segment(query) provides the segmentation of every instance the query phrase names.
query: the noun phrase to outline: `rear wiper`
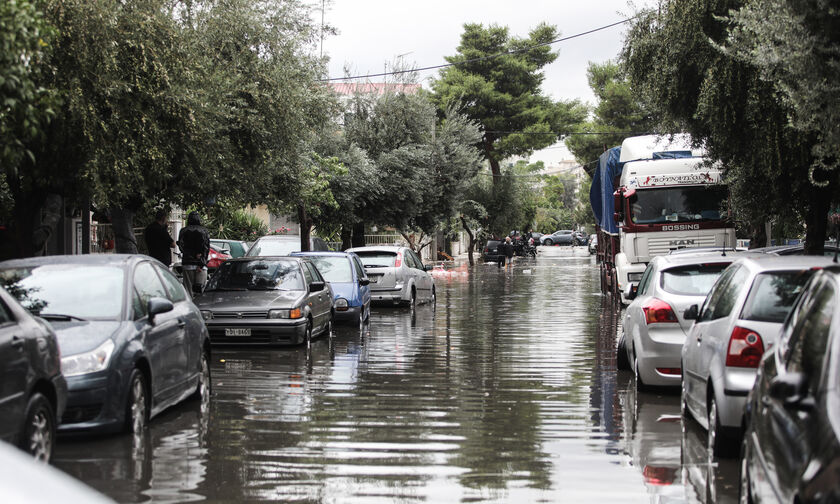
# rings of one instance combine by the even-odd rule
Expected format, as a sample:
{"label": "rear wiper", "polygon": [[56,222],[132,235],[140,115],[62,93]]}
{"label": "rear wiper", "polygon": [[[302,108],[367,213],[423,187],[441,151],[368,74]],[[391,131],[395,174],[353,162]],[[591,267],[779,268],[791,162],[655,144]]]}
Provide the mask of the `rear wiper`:
{"label": "rear wiper", "polygon": [[390,267],[386,265],[372,264],[368,264],[370,265],[365,265],[365,268],[379,268]]}
{"label": "rear wiper", "polygon": [[45,319],[50,320],[67,321],[72,320],[85,321],[86,319],[73,315],[65,314],[48,313],[46,314],[43,313],[38,316]]}
{"label": "rear wiper", "polygon": [[248,289],[244,288],[240,288],[226,287],[228,288],[223,287],[219,287],[219,288],[210,289],[207,291],[245,291]]}

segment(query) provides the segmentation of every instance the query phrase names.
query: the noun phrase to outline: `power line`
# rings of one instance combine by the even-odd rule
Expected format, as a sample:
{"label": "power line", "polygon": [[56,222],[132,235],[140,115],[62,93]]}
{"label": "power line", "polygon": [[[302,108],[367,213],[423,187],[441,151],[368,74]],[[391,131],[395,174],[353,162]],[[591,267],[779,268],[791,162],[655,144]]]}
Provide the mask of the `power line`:
{"label": "power line", "polygon": [[563,132],[559,133],[553,132],[531,132],[512,130],[486,130],[485,133],[504,134],[538,135],[568,136],[579,135],[625,135],[629,136],[650,135],[650,132],[632,132],[622,131],[600,132],[592,132],[588,131],[578,132]]}
{"label": "power line", "polygon": [[433,70],[472,63],[496,58],[501,56],[521,53],[529,51],[536,48],[570,40],[627,23],[639,16],[635,16],[630,18],[566,37],[516,50],[508,51],[486,56],[466,60],[454,63],[450,63],[413,69],[354,76],[341,77],[321,79],[317,82],[326,82],[357,79],[369,79],[375,77],[381,77]]}

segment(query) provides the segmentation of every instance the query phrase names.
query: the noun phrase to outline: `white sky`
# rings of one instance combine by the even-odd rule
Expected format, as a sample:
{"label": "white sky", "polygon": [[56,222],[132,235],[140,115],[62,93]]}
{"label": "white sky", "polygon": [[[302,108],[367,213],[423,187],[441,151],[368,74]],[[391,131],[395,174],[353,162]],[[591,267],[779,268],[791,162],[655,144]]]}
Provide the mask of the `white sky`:
{"label": "white sky", "polygon": [[[329,77],[343,77],[345,64],[353,75],[382,74],[401,54],[406,64],[421,67],[445,64],[444,56],[455,55],[465,23],[479,22],[486,26],[493,24],[508,27],[510,36],[527,37],[531,29],[544,21],[557,27],[562,38],[616,22],[632,15],[636,9],[625,0],[519,0],[422,0],[414,2],[395,0],[327,0],[325,23],[337,28],[338,34],[324,39],[323,52],[330,58]],[[587,83],[586,72],[589,62],[601,62],[616,58],[620,50],[626,26],[621,25],[551,46],[560,56],[544,69],[543,91],[555,100],[576,98],[592,104],[594,97]],[[564,149],[547,149],[543,160],[569,158]],[[438,70],[422,72],[419,77],[425,86],[429,77],[438,75]],[[636,5],[649,4],[651,0],[636,1]],[[386,79],[379,77],[370,80],[380,82]],[[320,4],[319,0],[311,0],[313,4]]]}

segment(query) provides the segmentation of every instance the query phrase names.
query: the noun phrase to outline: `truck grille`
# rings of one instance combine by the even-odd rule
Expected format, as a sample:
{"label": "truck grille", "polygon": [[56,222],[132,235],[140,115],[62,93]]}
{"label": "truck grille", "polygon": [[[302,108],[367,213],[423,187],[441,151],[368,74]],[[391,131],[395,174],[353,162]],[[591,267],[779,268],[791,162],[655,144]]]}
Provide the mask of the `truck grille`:
{"label": "truck grille", "polygon": [[694,236],[678,237],[648,237],[648,251],[650,257],[667,254],[670,250],[680,248],[713,247],[716,245],[714,235],[699,236],[695,235]]}

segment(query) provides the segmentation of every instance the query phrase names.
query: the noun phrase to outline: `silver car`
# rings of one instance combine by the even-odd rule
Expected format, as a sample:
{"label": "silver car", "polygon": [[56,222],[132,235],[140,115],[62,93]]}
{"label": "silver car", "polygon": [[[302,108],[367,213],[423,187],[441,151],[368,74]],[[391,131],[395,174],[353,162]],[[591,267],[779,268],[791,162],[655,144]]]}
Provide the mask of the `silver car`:
{"label": "silver car", "polygon": [[702,253],[655,257],[649,264],[642,276],[636,293],[628,292],[632,301],[625,311],[623,322],[623,349],[619,345],[619,352],[624,351],[631,370],[635,372],[637,386],[653,385],[658,386],[679,386],[682,371],[680,361],[682,346],[692,322],[683,316],[685,309],[702,301],[722,271],[739,256],[732,253],[724,255],[719,252],[704,252]]}
{"label": "silver car", "polygon": [[695,319],[682,350],[683,377],[681,386],[683,415],[694,417],[708,432],[707,444],[713,455],[732,454],[737,450],[747,396],[754,383],[757,368],[763,353],[776,343],[780,327],[800,291],[815,270],[831,264],[831,259],[819,256],[749,256],[734,263],[723,273],[699,308],[692,306],[685,316]]}
{"label": "silver car", "polygon": [[362,261],[370,281],[371,295],[371,300],[376,303],[401,304],[412,306],[418,303],[427,302],[434,305],[436,298],[436,292],[433,279],[428,272],[432,266],[425,266],[422,261],[414,251],[407,247],[393,246],[371,246],[347,249],[347,252],[352,252],[358,255]]}

